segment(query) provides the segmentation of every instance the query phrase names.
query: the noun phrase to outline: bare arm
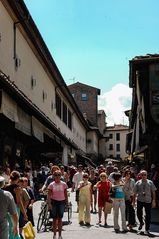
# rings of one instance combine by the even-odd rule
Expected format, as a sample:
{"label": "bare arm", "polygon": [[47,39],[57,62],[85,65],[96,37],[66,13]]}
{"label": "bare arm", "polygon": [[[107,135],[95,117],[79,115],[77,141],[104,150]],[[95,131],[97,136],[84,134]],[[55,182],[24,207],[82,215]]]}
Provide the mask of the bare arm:
{"label": "bare arm", "polygon": [[48,200],[47,198],[48,202],[48,206],[50,210],[52,207],[51,202],[51,198],[52,190],[48,189]]}
{"label": "bare arm", "polygon": [[11,215],[13,224],[13,227],[12,230],[15,237],[18,233],[18,217],[16,212],[15,214]]}
{"label": "bare arm", "polygon": [[152,208],[155,208],[156,206],[156,195],[155,191],[153,192],[152,193]]}
{"label": "bare arm", "polygon": [[21,190],[19,186],[17,189],[16,187],[16,198],[17,204],[19,207],[24,216],[24,220],[28,221],[27,220],[27,216],[26,211],[22,202],[21,195]]}
{"label": "bare arm", "polygon": [[28,207],[30,210],[33,206],[34,200],[32,199]]}
{"label": "bare arm", "polygon": [[44,192],[46,189],[47,188],[45,184],[44,184],[40,190],[39,188],[39,192]]}
{"label": "bare arm", "polygon": [[135,192],[133,196],[133,201],[132,202],[133,206],[135,206],[136,200],[136,198],[137,194]]}
{"label": "bare arm", "polygon": [[97,189],[100,182],[99,180],[93,187],[93,190],[96,190]]}
{"label": "bare arm", "polygon": [[68,204],[68,196],[67,189],[65,189],[64,192],[65,198],[65,202],[67,206]]}
{"label": "bare arm", "polygon": [[72,186],[72,192],[74,192],[75,187],[75,183],[73,183]]}

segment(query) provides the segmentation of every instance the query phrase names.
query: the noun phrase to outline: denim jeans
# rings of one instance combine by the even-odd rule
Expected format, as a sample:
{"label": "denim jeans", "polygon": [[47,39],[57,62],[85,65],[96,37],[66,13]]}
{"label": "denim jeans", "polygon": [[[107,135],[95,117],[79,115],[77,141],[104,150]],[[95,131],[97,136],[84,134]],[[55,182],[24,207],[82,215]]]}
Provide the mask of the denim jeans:
{"label": "denim jeans", "polygon": [[65,200],[63,201],[52,200],[51,202],[52,206],[51,215],[52,218],[62,218],[64,213],[65,207]]}

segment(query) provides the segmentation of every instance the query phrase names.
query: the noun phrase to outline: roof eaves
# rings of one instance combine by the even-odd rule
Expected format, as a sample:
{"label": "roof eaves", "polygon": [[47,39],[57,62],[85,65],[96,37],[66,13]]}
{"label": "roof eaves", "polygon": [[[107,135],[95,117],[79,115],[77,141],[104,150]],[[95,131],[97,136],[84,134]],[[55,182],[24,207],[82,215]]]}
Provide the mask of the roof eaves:
{"label": "roof eaves", "polygon": [[50,129],[54,131],[60,138],[64,140],[64,142],[65,142],[70,145],[76,149],[78,149],[78,146],[73,142],[72,142],[57,129],[56,126],[53,121],[50,120],[35,104],[21,91],[18,88],[14,83],[10,81],[9,77],[5,75],[1,70],[0,73],[0,85],[4,87],[5,91],[15,99],[16,101],[20,102],[20,103],[23,107],[25,103],[25,107],[26,105],[28,110],[29,108],[30,113],[31,113],[40,120],[44,124]]}
{"label": "roof eaves", "polygon": [[83,125],[88,129],[88,126],[82,114],[77,105],[68,88],[58,68],[43,39],[34,21],[30,15],[30,14],[24,2],[23,1],[15,0],[14,1],[10,0],[6,0],[5,3],[8,2],[9,5],[12,9],[17,17],[19,22],[20,22],[23,27],[24,30],[32,42],[38,53],[41,58],[52,76],[54,80],[62,92],[68,100],[74,111],[75,111]]}

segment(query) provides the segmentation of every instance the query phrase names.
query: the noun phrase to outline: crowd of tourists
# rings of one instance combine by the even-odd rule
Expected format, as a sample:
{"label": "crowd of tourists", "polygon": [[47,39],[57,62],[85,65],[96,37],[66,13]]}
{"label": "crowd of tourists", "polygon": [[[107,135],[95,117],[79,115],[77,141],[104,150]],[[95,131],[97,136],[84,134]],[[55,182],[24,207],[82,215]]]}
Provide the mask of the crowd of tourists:
{"label": "crowd of tourists", "polygon": [[[144,168],[140,169],[133,163],[121,168],[109,161],[106,166],[100,165],[95,169],[91,167],[83,167],[83,165],[65,167],[62,165],[57,166],[51,163],[48,165],[42,165],[39,170],[33,170],[31,164],[27,164],[23,171],[18,168],[12,172],[8,166],[1,172],[0,181],[0,199],[1,205],[0,228],[0,239],[18,239],[23,238],[23,228],[28,220],[34,226],[33,203],[40,199],[40,195],[46,190],[48,190],[47,201],[49,208],[51,217],[53,218],[53,239],[57,238],[58,231],[58,238],[62,239],[62,220],[65,209],[68,204],[68,195],[67,191],[68,187],[73,193],[75,190],[75,200],[77,204],[78,221],[80,226],[85,225],[89,227],[91,224],[91,217],[92,213],[98,213],[98,219],[97,224],[108,227],[110,208],[113,207],[113,221],[114,231],[118,234],[121,230],[124,234],[132,230],[137,224],[136,219],[138,219],[138,235],[145,224],[145,235],[149,234],[151,219],[151,208],[159,207],[159,168],[152,164],[150,172],[147,172]],[[119,211],[121,214],[121,224],[119,220]],[[145,215],[143,218],[143,209],[145,209]],[[135,211],[135,206],[138,209]]]}
{"label": "crowd of tourists", "polygon": [[[151,219],[151,208],[158,206],[158,184],[152,180],[148,179],[148,174],[145,169],[137,170],[136,165],[129,165],[119,170],[115,165],[114,167],[110,161],[105,169],[102,164],[98,169],[98,172],[94,171],[92,174],[92,168],[90,171],[86,172],[83,171],[82,165],[79,165],[78,172],[74,175],[73,180],[73,185],[72,190],[76,190],[77,211],[79,214],[79,225],[85,225],[90,226],[91,220],[91,212],[98,210],[98,224],[103,223],[107,228],[108,223],[107,218],[108,216],[107,205],[112,203],[113,211],[113,215],[114,229],[116,233],[119,233],[121,228],[123,233],[133,230],[136,225],[136,216],[139,222],[138,230],[137,233],[139,234],[144,224],[145,223],[145,234],[149,234],[150,225]],[[159,175],[158,169],[153,176],[153,178],[155,174],[156,180]],[[145,222],[143,220],[143,207],[145,210]],[[120,226],[119,219],[119,210],[121,213],[121,224]],[[102,222],[102,212],[104,215],[104,221]],[[137,207],[137,216],[135,213],[135,207]]]}

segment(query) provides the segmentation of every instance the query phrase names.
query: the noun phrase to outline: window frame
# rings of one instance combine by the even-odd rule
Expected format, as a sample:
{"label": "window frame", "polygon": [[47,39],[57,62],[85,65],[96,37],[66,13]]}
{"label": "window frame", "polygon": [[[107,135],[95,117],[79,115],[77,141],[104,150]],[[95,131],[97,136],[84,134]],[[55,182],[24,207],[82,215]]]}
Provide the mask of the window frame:
{"label": "window frame", "polygon": [[113,144],[109,144],[109,150],[113,150]]}
{"label": "window frame", "polygon": [[116,152],[120,152],[120,144],[116,144]]}
{"label": "window frame", "polygon": [[67,120],[68,115],[68,111],[67,113],[68,108],[64,101],[63,100],[62,107],[62,113],[63,111],[62,118],[63,122],[67,125],[68,119]]}
{"label": "window frame", "polygon": [[70,110],[68,108],[68,129],[69,127],[71,131],[72,129],[72,114]]}
{"label": "window frame", "polygon": [[113,134],[111,133],[109,133],[109,139],[113,139]]}
{"label": "window frame", "polygon": [[88,101],[88,94],[83,92],[81,94],[81,100],[84,101]]}
{"label": "window frame", "polygon": [[116,141],[120,141],[120,133],[116,133]]}
{"label": "window frame", "polygon": [[56,114],[61,120],[62,114],[62,101],[60,96],[58,96],[60,95],[56,93],[56,97],[55,95],[56,101]]}

